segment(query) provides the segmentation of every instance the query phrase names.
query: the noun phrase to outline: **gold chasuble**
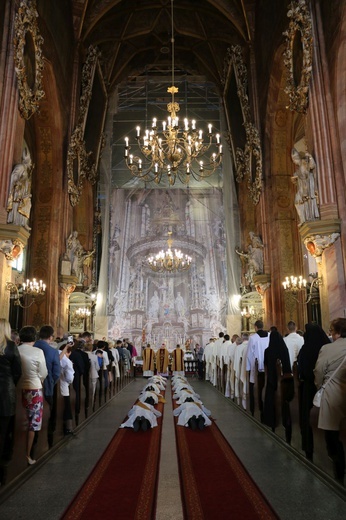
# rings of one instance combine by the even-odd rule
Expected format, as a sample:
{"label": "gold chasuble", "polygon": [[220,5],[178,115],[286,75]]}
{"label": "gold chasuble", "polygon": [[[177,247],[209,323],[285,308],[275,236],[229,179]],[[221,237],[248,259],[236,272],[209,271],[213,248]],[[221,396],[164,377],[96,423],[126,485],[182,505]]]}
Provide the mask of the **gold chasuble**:
{"label": "gold chasuble", "polygon": [[180,347],[175,349],[174,348],[172,355],[173,358],[172,363],[172,371],[180,371],[178,372],[184,371],[184,352]]}
{"label": "gold chasuble", "polygon": [[143,371],[154,371],[154,366],[155,354],[152,348],[148,347],[146,347],[143,351]]}
{"label": "gold chasuble", "polygon": [[162,347],[157,351],[156,356],[156,368],[158,373],[161,373],[166,374],[167,372],[169,361],[169,354],[167,349]]}

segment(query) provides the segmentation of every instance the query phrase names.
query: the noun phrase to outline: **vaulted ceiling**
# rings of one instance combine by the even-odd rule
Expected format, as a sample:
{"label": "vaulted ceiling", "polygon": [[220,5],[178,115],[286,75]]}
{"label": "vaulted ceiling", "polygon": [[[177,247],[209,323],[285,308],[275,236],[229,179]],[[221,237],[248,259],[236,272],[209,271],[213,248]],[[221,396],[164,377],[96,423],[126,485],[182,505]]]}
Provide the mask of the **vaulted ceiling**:
{"label": "vaulted ceiling", "polygon": [[[103,65],[110,91],[120,82],[149,71],[166,73],[171,70],[172,61],[171,48],[171,0],[73,0],[75,35],[82,40],[85,46],[92,44],[97,46],[102,53]],[[175,67],[188,74],[205,76],[206,80],[219,85],[227,48],[235,44],[243,44],[249,40],[249,19],[245,11],[254,5],[254,0],[174,0],[173,7],[174,17],[174,53]]]}

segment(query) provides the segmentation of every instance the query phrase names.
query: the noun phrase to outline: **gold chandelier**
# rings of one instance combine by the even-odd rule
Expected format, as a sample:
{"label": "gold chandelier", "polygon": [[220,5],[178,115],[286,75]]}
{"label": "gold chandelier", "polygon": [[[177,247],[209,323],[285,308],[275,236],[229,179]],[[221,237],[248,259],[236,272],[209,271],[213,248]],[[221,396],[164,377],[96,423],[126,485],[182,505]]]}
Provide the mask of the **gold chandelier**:
{"label": "gold chandelier", "polygon": [[[10,293],[14,300],[14,305],[19,306],[23,308],[28,308],[34,303],[36,298],[45,294],[46,290],[46,284],[41,280],[37,281],[35,277],[32,280],[28,279],[21,284],[17,284],[12,282],[6,282],[6,290],[10,291]],[[27,296],[31,298],[30,304],[26,305],[21,301],[21,297],[23,299]]]}
{"label": "gold chandelier", "polygon": [[89,317],[91,314],[91,310],[88,308],[84,307],[80,307],[76,309],[75,314],[78,317],[83,319]]}
{"label": "gold chandelier", "polygon": [[[285,279],[282,283],[285,293],[289,293],[293,298],[297,302],[304,305],[309,303],[311,301],[313,294],[313,288],[322,285],[322,279],[316,275],[310,274],[313,279],[308,285],[307,282],[301,275],[299,277],[292,275],[288,277],[287,275]],[[302,300],[299,296],[304,291],[306,290],[306,297]]]}
{"label": "gold chandelier", "polygon": [[168,247],[166,251],[162,250],[154,255],[150,255],[147,259],[147,264],[153,271],[158,272],[168,272],[183,271],[189,269],[192,259],[189,255],[183,253],[179,250],[176,249],[172,250],[172,245],[173,241],[171,237],[172,232],[168,232],[169,237],[167,241]]}
{"label": "gold chandelier", "polygon": [[[207,140],[203,140],[203,131],[196,128],[196,121],[185,118],[183,126],[179,123],[177,114],[181,108],[175,100],[175,95],[179,90],[174,84],[174,41],[173,0],[171,0],[172,46],[172,86],[167,89],[171,96],[171,101],[167,106],[168,115],[167,120],[162,122],[162,133],[159,133],[157,119],[153,118],[150,130],[146,129],[143,136],[139,125],[136,129],[136,136],[138,148],[142,154],[142,158],[130,153],[129,137],[125,137],[125,148],[124,155],[126,164],[132,175],[146,182],[154,181],[157,185],[165,175],[170,185],[174,185],[177,177],[183,184],[188,184],[191,176],[196,180],[208,177],[213,174],[222,161],[222,145],[220,141],[220,134],[214,135],[212,125],[208,124]],[[214,137],[216,141],[212,147]]]}

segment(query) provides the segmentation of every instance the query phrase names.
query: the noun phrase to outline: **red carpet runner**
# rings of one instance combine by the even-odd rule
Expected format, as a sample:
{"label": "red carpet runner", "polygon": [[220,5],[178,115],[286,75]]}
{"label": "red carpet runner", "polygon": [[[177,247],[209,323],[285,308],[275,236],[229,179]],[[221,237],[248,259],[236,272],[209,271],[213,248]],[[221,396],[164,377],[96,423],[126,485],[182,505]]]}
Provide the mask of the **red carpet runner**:
{"label": "red carpet runner", "polygon": [[[62,517],[63,520],[100,518],[115,518],[119,520],[149,520],[154,518],[155,513],[162,424],[163,415],[157,419],[158,426],[149,430],[136,432],[128,428],[118,430],[90,475]],[[159,403],[156,408],[163,414],[163,404]]]}
{"label": "red carpet runner", "polygon": [[245,469],[226,440],[214,423],[202,430],[193,431],[189,428],[176,425],[177,446],[184,511],[184,515],[187,520],[215,520],[219,519],[250,520],[262,519],[269,520],[278,518]]}

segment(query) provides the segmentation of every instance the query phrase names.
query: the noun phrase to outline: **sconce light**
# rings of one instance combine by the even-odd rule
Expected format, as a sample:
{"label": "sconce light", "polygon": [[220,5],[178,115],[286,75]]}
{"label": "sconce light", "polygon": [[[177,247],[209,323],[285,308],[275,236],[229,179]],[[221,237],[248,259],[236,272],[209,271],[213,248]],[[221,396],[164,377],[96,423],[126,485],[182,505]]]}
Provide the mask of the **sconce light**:
{"label": "sconce light", "polygon": [[81,318],[85,319],[85,318],[90,316],[91,315],[91,311],[90,308],[82,307],[80,307],[75,310],[75,315]]}
{"label": "sconce light", "polygon": [[[309,303],[313,295],[313,288],[322,285],[322,278],[319,278],[317,275],[312,274],[308,275],[313,278],[311,283],[307,282],[302,276],[297,277],[292,275],[288,277],[288,275],[282,283],[285,292],[290,294],[293,298],[297,302],[304,305]],[[302,291],[306,291],[306,297],[302,302],[301,298],[297,298]]]}
{"label": "sconce light", "polygon": [[262,319],[264,314],[264,309],[262,308],[255,311],[255,308],[252,306],[245,306],[243,310],[241,311],[241,315],[246,318],[249,319],[255,320]]}
{"label": "sconce light", "polygon": [[[25,283],[20,284],[16,284],[12,282],[6,282],[5,288],[10,291],[10,295],[14,298],[14,305],[19,306],[23,308],[28,308],[35,302],[36,298],[44,295],[46,291],[46,284],[44,284],[42,280],[37,281],[35,277],[33,280],[27,279]],[[24,305],[21,299],[24,301],[26,297],[30,297],[31,301],[28,305]]]}

